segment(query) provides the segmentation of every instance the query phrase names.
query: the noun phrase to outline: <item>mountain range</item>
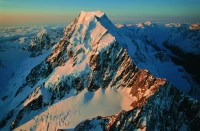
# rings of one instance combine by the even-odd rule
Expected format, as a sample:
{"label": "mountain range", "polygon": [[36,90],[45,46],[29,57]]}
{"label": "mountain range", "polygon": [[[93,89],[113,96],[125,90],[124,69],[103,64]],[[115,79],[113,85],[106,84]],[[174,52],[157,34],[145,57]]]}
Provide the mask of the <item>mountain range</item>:
{"label": "mountain range", "polygon": [[[199,65],[198,61],[200,57],[200,33],[198,24],[191,25],[170,23],[170,24],[155,24],[148,21],[144,23],[132,24],[125,25],[121,24],[113,24],[104,13],[100,11],[88,12],[82,11],[77,18],[63,29],[60,27],[38,29],[39,33],[22,33],[17,36],[19,37],[2,35],[0,38],[1,42],[0,49],[1,92],[0,109],[0,130],[136,130],[196,130],[200,128],[200,96]],[[2,32],[6,29],[1,29]]]}

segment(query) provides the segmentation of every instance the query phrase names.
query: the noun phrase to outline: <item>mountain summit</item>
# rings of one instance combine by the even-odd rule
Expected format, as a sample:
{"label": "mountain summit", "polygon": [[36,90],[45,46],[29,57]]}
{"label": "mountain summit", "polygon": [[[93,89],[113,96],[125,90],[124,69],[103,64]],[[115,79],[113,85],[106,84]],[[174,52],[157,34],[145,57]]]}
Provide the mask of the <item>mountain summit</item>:
{"label": "mountain summit", "polygon": [[[163,78],[158,78],[155,76],[162,76],[155,71],[160,71],[161,75],[166,69],[157,69],[157,66],[166,67],[160,65],[166,65],[170,63],[170,67],[175,67],[171,70],[178,70],[167,56],[161,52],[157,52],[152,46],[145,45],[135,38],[130,36],[130,31],[116,28],[110,21],[105,14],[100,11],[92,12],[86,12],[82,11],[78,17],[70,24],[66,26],[63,37],[54,45],[51,53],[40,63],[29,72],[25,80],[21,82],[20,86],[15,89],[14,93],[10,94],[9,98],[4,101],[4,107],[7,103],[7,109],[1,112],[0,128],[7,130],[12,129],[21,130],[53,130],[75,128],[75,130],[89,129],[108,130],[127,130],[131,129],[162,130],[175,130],[183,128],[187,128],[192,130],[198,128],[200,104],[192,98],[185,96],[167,80]],[[147,63],[153,64],[146,69],[140,68]],[[184,75],[184,71],[176,76]],[[148,53],[153,50],[153,55]],[[192,78],[187,77],[187,80]],[[183,82],[188,83],[188,81]]]}
{"label": "mountain summit", "polygon": [[78,17],[80,23],[84,22],[84,20],[82,19],[86,18],[87,20],[88,21],[89,21],[95,17],[99,18],[105,15],[102,11],[97,11],[91,12],[81,11],[79,15],[79,19]]}

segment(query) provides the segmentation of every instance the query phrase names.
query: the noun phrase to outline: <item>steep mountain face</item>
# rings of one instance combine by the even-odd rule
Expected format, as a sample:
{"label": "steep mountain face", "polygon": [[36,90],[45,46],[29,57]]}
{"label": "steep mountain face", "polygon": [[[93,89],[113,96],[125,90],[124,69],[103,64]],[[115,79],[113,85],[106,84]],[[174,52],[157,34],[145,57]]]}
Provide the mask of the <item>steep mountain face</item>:
{"label": "steep mountain face", "polygon": [[140,107],[127,111],[122,111],[119,113],[112,116],[104,117],[99,116],[95,118],[89,120],[85,120],[75,127],[75,130],[79,131],[80,130],[136,130],[163,130],[198,130],[200,127],[199,120],[200,122],[200,104],[194,100],[189,97],[185,97],[176,89],[168,83],[161,87],[158,92],[157,92],[151,97],[147,100],[146,104]]}
{"label": "steep mountain face", "polygon": [[[131,35],[135,37],[140,39],[143,43],[148,44],[155,48],[158,51],[163,52],[163,51],[169,56],[172,58],[173,62],[184,67],[187,72],[192,75],[193,79],[199,84],[200,84],[200,75],[199,63],[196,62],[200,60],[200,32],[198,28],[200,26],[197,24],[190,24],[192,25],[186,24],[172,23],[168,24],[156,23],[146,22],[144,23],[140,23],[136,25],[124,25],[118,28],[120,28],[126,30],[131,30],[129,31],[133,33]],[[168,78],[169,80],[173,82],[173,81]],[[164,76],[162,76],[166,78],[168,77]]]}
{"label": "steep mountain face", "polygon": [[[108,18],[103,13],[99,12],[92,13],[82,12],[78,18],[70,25],[65,30],[65,36],[54,48],[52,54],[47,57],[46,60],[34,68],[27,77],[25,82],[16,93],[14,97],[18,97],[27,87],[31,88],[35,88],[35,91],[27,97],[16,116],[10,127],[12,129],[18,126],[24,118],[22,117],[28,117],[29,112],[49,106],[54,103],[54,101],[62,98],[73,89],[77,92],[81,91],[86,88],[90,91],[95,91],[101,88],[107,88],[111,87],[116,88],[128,88],[135,87],[135,90],[130,90],[137,96],[134,96],[135,101],[132,102],[132,105],[140,105],[144,104],[145,100],[157,90],[159,86],[164,84],[166,80],[155,78],[149,74],[147,70],[138,70],[126,52],[109,32],[109,31],[102,26],[100,21]],[[42,78],[47,79],[37,87],[35,86]],[[146,95],[141,96],[140,93],[147,91]],[[142,86],[145,89],[139,90]],[[86,21],[85,19],[90,19]]]}
{"label": "steep mountain face", "polygon": [[[147,71],[148,68],[151,71],[157,76],[162,76],[157,72],[166,73],[168,70],[162,68],[167,66],[172,67],[172,71],[179,70],[168,56],[162,52],[158,52],[151,46],[143,44],[140,40],[135,39],[128,30],[118,29],[111,23],[104,13],[99,11],[95,12],[81,12],[79,16],[69,25],[65,29],[64,35],[54,47],[52,53],[30,71],[19,87],[14,89],[15,92],[11,95],[9,99],[5,99],[5,104],[12,100],[7,106],[6,110],[2,110],[1,115],[0,128],[4,130],[14,129],[19,130],[53,130],[70,128],[74,128],[77,124],[86,119],[92,118],[101,115],[102,117],[95,118],[79,124],[75,129],[80,130],[84,128],[89,129],[96,127],[106,130],[117,129],[139,129],[140,127],[146,129],[160,129],[163,124],[164,126],[166,119],[161,117],[168,114],[170,119],[175,122],[181,120],[176,128],[174,123],[170,129],[177,129],[184,125],[192,129],[198,126],[199,118],[198,114],[199,110],[199,103],[189,97],[185,97],[164,79],[156,77]],[[41,35],[34,39],[40,43],[37,47],[35,52],[40,51],[40,46],[49,47],[49,41],[43,30]],[[188,77],[180,80],[187,86],[183,87],[179,86],[180,89],[187,88],[190,90],[192,84],[187,81],[193,78]],[[180,78],[186,75],[183,69],[176,77]],[[173,116],[180,111],[184,112],[178,117]],[[129,128],[124,125],[130,119]],[[152,122],[149,127],[145,126],[145,123]],[[149,65],[147,69],[142,69],[145,64]],[[111,117],[103,117],[110,116],[117,113],[119,114]],[[189,112],[193,112],[191,116],[188,115]],[[185,102],[189,106],[184,106]],[[162,121],[159,126],[159,120]],[[168,126],[163,129],[168,129]],[[156,69],[159,67],[163,69]],[[140,69],[136,66],[139,65]],[[157,123],[155,126],[153,123]],[[95,122],[97,119],[98,123]]]}

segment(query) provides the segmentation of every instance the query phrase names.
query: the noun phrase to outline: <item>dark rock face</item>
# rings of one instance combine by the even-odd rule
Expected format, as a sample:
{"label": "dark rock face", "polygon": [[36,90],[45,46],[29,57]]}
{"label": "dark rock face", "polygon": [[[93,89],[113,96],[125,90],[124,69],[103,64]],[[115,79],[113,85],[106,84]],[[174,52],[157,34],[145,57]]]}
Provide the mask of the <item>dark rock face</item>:
{"label": "dark rock face", "polygon": [[157,78],[156,79],[153,75],[149,74],[147,70],[144,69],[137,71],[133,79],[134,82],[133,83],[132,88],[130,94],[131,94],[137,98],[137,100],[133,102],[131,106],[134,108],[138,108],[144,105],[149,97],[155,93],[155,91],[159,90],[159,87],[164,85],[166,81],[165,79]]}
{"label": "dark rock face", "polygon": [[9,121],[10,119],[13,115],[13,110],[12,110],[8,112],[3,118],[0,122],[0,128],[4,127],[7,123],[8,119]]}
{"label": "dark rock face", "polygon": [[[69,58],[64,50],[66,48],[67,44],[65,40],[61,40],[59,43],[59,46],[56,47],[54,51],[56,52],[50,54],[46,59],[46,60],[42,62],[31,70],[31,71],[26,78],[26,80],[24,84],[18,89],[15,95],[16,96],[27,86],[31,87],[31,88],[35,86],[39,80],[47,77],[52,73],[53,69],[64,64]],[[64,46],[66,47],[63,47]],[[57,53],[58,52],[60,53]]]}
{"label": "dark rock face", "polygon": [[12,130],[17,127],[20,122],[24,116],[25,114],[29,114],[31,111],[41,109],[43,105],[43,100],[42,96],[39,96],[38,98],[31,101],[32,102],[27,105],[23,107],[22,108],[18,113],[16,117],[12,123],[11,122],[10,129]]}
{"label": "dark rock face", "polygon": [[82,122],[76,126],[75,130],[79,131],[80,130],[86,130],[95,129],[100,127],[103,130],[130,130],[141,129],[150,131],[157,130],[196,130],[200,128],[200,106],[199,102],[189,97],[184,96],[176,89],[170,84],[166,83],[163,87],[159,88],[159,90],[147,100],[145,105],[133,109],[129,111],[123,111],[115,115],[107,117],[97,117],[90,120],[86,120]]}
{"label": "dark rock face", "polygon": [[[120,87],[130,87],[130,83],[135,71],[137,71],[138,70],[136,66],[135,66],[125,50],[126,49],[122,49],[118,43],[113,43],[108,49],[103,52],[102,52],[97,55],[91,55],[89,65],[90,66],[92,70],[90,76],[89,84],[88,86],[88,90],[92,91],[96,91],[99,88],[107,88],[109,85],[117,88]],[[121,84],[117,84],[118,81]],[[116,55],[113,54],[117,54],[117,58]],[[93,53],[96,54],[98,53]],[[98,82],[97,80],[98,78]]]}

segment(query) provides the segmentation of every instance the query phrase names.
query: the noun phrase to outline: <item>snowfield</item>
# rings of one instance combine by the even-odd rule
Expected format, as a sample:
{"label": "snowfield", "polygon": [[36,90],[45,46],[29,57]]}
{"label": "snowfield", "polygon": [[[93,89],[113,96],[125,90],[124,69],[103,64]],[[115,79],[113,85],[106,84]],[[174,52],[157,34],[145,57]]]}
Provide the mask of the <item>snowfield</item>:
{"label": "snowfield", "polygon": [[[71,90],[71,91],[66,97],[61,100],[57,101],[56,104],[55,104],[50,107],[45,111],[39,114],[36,112],[34,112],[34,114],[38,114],[32,118],[32,120],[25,124],[15,129],[18,130],[22,129],[25,130],[46,130],[53,131],[59,129],[64,129],[68,128],[69,129],[73,128],[82,121],[86,119],[92,118],[98,116],[109,116],[119,112],[122,110],[126,110],[127,111],[131,109],[131,104],[134,100],[134,96],[133,98],[130,94],[129,95],[130,89],[124,88],[116,89],[112,88],[109,88],[105,89],[100,89],[95,92],[90,92],[85,89],[77,95],[76,94],[74,90]],[[30,116],[26,116],[30,118],[32,117]]]}

